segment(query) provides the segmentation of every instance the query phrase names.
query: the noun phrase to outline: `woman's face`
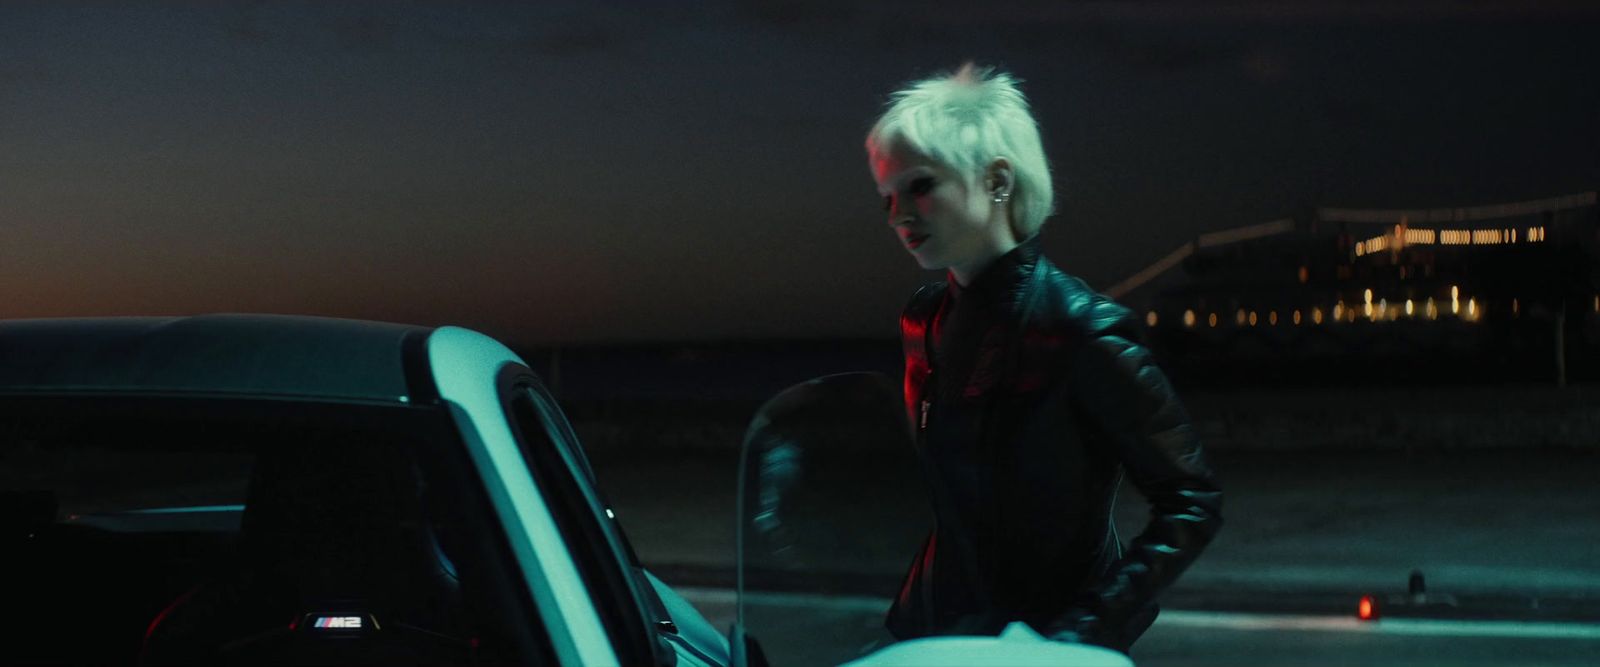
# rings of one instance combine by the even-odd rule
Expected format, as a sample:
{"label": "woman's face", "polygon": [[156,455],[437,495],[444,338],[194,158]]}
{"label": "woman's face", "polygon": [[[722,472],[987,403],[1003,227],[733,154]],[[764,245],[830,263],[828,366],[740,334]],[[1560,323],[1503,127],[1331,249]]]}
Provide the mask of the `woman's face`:
{"label": "woman's face", "polygon": [[997,231],[990,194],[947,166],[917,152],[897,147],[871,154],[871,166],[891,227],[904,247],[923,268],[964,270],[981,265],[1003,253],[1005,244],[998,231],[1009,237],[1009,226]]}

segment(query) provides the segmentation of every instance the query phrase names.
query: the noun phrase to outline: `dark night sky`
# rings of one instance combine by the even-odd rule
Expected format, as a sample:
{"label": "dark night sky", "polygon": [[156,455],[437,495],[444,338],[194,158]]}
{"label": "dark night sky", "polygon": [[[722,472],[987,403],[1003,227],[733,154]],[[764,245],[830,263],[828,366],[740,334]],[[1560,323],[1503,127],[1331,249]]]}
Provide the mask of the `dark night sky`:
{"label": "dark night sky", "polygon": [[1574,193],[1600,187],[1600,13],[1575,3],[1424,3],[1393,10],[1380,3],[1003,3],[965,10],[966,3],[675,3],[638,1],[516,4],[0,4],[0,317],[264,311],[468,325],[517,343],[757,337],[892,337],[900,305],[926,279],[886,230],[860,142],[887,93],[906,80],[975,59],[1016,71],[1036,105],[1062,197],[1044,243],[1057,263],[1103,289],[1201,232],[1276,219],[1317,207],[1467,206]]}

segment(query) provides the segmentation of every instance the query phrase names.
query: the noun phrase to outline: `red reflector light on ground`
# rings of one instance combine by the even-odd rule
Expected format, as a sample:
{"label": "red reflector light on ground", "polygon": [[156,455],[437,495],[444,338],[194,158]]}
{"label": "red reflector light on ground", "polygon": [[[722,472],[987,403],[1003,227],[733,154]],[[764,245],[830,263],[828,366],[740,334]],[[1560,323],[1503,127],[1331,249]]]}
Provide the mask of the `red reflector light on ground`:
{"label": "red reflector light on ground", "polygon": [[1366,620],[1368,621],[1377,619],[1377,612],[1375,600],[1372,595],[1365,595],[1360,600],[1358,604],[1357,615],[1360,620]]}

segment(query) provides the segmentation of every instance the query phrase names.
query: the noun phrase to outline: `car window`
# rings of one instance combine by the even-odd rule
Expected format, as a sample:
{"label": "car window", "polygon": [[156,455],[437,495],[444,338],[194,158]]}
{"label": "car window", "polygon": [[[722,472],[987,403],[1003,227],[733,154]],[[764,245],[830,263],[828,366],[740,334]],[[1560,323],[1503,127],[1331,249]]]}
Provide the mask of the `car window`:
{"label": "car window", "polygon": [[255,457],[254,451],[172,451],[126,448],[127,436],[106,434],[79,438],[15,437],[5,439],[0,468],[0,492],[20,503],[23,497],[35,497],[35,503],[48,503],[51,521],[75,521],[91,516],[121,513],[168,514],[239,511],[243,506]]}
{"label": "car window", "polygon": [[514,579],[461,450],[433,435],[451,431],[404,409],[354,420],[342,412],[283,405],[266,411],[179,401],[112,406],[87,401],[63,401],[41,410],[0,400],[0,546],[15,577],[6,583],[6,603],[29,612],[0,629],[7,660],[56,663],[223,662],[248,654],[270,662],[470,662],[490,658],[539,663],[520,638],[539,626],[515,592]]}
{"label": "car window", "polygon": [[593,485],[593,479],[558,407],[535,387],[524,383],[512,392],[508,407],[527,463],[542,491],[588,588],[620,658],[626,665],[654,662],[655,643],[646,625],[642,596],[632,570],[629,555],[620,534],[609,521],[605,507]]}

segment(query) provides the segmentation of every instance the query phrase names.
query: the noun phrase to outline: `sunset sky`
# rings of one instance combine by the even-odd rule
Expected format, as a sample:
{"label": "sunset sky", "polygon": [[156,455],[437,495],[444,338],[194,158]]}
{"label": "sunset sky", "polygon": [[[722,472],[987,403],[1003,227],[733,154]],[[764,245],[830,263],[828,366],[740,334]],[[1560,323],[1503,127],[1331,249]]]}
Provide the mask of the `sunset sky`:
{"label": "sunset sky", "polygon": [[1015,71],[1036,106],[1061,198],[1042,240],[1055,262],[1104,289],[1199,233],[1302,214],[1314,207],[1456,207],[1568,194],[1600,188],[1600,16],[1579,3],[1418,3],[1399,10],[1361,3],[1072,3],[840,2],[680,3],[638,1],[507,3],[0,3],[0,317],[237,312],[301,313],[470,326],[520,344],[783,337],[889,337],[913,287],[938,276],[918,270],[887,229],[860,144],[887,95],[901,83],[973,60]]}

